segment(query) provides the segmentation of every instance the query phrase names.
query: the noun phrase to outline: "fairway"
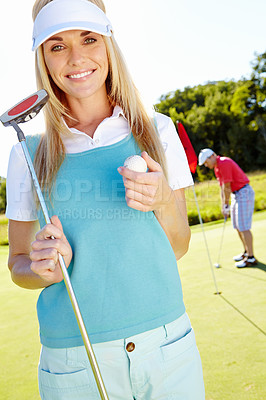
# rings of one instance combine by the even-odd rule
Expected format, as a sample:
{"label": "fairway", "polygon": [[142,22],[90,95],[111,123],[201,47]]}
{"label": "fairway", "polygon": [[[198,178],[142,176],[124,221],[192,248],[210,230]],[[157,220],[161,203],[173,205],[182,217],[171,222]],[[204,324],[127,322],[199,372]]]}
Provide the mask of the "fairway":
{"label": "fairway", "polygon": [[[266,212],[260,212],[254,215],[253,227],[255,255],[261,261],[256,267],[239,270],[234,267],[232,256],[242,251],[236,232],[232,229],[230,220],[226,224],[220,263],[222,267],[218,269],[213,269],[221,295],[216,295],[210,266],[200,225],[192,226],[192,237],[189,251],[178,264],[183,286],[186,307],[194,328],[202,359],[206,389],[206,400],[266,400],[265,378],[266,362],[266,322],[265,318],[266,256],[265,244],[266,230]],[[37,367],[40,347],[38,335],[38,327],[35,308],[38,292],[19,288],[11,282],[9,272],[6,266],[8,246],[0,246],[0,302],[1,306],[0,321],[0,358],[1,362],[0,375],[0,400],[38,400]],[[223,223],[204,224],[208,244],[213,264],[217,261]]]}

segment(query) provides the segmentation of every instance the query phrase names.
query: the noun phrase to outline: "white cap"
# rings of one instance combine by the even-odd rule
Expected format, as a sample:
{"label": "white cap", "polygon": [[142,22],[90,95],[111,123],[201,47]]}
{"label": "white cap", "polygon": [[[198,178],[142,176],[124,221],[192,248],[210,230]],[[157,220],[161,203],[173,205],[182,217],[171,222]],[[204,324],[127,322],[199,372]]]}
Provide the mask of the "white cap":
{"label": "white cap", "polygon": [[204,164],[207,158],[209,158],[213,153],[214,155],[214,151],[213,150],[209,148],[204,148],[206,149],[202,149],[199,154],[198,159],[199,160],[198,165],[200,166]]}
{"label": "white cap", "polygon": [[36,18],[34,23],[33,36],[33,45],[32,49],[33,51],[43,43],[47,39],[57,33],[64,31],[78,29],[87,30],[106,36],[112,36],[112,27],[110,22],[106,15],[99,7],[87,0],[53,0],[41,9]]}

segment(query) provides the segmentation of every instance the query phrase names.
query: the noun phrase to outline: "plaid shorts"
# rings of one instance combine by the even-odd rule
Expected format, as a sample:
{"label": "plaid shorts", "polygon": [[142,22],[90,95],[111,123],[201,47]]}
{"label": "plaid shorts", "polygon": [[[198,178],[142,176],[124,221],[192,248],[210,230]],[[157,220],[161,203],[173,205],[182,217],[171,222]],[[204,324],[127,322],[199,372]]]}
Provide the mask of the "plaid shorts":
{"label": "plaid shorts", "polygon": [[252,216],[254,211],[254,192],[251,186],[247,184],[247,185],[242,188],[234,193],[231,194],[231,217],[233,228],[241,232],[251,229],[252,220]]}

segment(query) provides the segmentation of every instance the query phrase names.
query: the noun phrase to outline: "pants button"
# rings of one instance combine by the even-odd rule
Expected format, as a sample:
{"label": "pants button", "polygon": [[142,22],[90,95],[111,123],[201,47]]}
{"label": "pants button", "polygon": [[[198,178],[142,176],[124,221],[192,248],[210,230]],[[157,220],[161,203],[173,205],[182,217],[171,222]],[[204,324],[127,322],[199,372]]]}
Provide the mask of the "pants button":
{"label": "pants button", "polygon": [[134,351],[135,347],[135,344],[133,342],[129,342],[126,347],[126,349],[129,353],[130,352]]}

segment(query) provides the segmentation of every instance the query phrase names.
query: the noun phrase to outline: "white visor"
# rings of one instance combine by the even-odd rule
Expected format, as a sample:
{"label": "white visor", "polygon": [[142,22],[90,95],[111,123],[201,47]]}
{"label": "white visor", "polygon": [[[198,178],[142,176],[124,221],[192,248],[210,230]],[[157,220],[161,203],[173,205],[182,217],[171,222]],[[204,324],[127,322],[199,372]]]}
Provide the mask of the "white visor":
{"label": "white visor", "polygon": [[32,51],[36,50],[42,43],[55,34],[64,31],[78,29],[91,31],[106,36],[112,36],[112,27],[110,22],[106,15],[99,7],[87,0],[53,0],[43,7],[35,19],[33,33],[33,42]]}

